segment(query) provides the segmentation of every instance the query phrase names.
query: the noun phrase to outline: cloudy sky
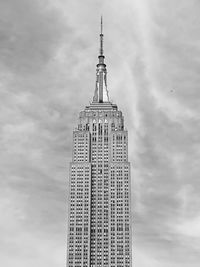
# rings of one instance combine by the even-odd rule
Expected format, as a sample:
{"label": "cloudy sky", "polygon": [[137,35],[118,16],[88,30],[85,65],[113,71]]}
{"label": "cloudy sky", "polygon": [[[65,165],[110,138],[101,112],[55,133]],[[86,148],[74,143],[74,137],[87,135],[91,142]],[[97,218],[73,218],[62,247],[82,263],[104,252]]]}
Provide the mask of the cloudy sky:
{"label": "cloudy sky", "polygon": [[101,13],[104,17],[105,51],[108,73],[108,86],[110,97],[124,113],[126,125],[129,131],[129,156],[132,166],[132,212],[134,217],[133,232],[133,267],[198,267],[200,260],[200,179],[200,120],[199,116],[200,108],[200,4],[199,0],[122,0],[87,0],[83,1],[73,0],[0,0],[0,156],[1,160],[0,177],[0,264],[5,267],[17,266],[24,267],[65,267],[67,220],[68,167],[71,156],[72,131],[76,124],[78,114],[92,98],[94,90],[95,76],[99,42],[99,25]]}

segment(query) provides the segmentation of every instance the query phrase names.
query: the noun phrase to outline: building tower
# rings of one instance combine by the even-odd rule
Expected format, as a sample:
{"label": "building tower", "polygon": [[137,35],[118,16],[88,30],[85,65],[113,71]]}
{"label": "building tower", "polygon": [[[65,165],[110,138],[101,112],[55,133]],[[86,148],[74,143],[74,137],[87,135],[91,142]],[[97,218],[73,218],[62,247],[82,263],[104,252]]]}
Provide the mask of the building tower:
{"label": "building tower", "polygon": [[128,161],[128,134],[124,127],[124,118],[121,111],[109,99],[107,87],[107,73],[106,66],[104,62],[103,43],[103,27],[101,18],[100,50],[96,72],[96,85],[92,103],[88,106],[86,106],[84,111],[80,112],[78,126],[73,133],[73,150],[72,161],[70,164],[70,192],[68,240],[68,252],[67,267],[131,267],[131,232],[130,209],[130,164]]}

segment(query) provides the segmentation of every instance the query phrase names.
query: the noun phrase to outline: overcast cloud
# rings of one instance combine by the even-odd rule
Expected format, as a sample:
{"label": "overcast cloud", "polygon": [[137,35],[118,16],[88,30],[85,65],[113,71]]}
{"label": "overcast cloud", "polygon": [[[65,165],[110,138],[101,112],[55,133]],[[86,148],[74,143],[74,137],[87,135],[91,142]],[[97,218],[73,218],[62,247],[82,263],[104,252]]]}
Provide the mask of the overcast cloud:
{"label": "overcast cloud", "polygon": [[108,87],[110,97],[124,113],[126,126],[129,131],[129,157],[132,167],[132,211],[134,220],[133,229],[133,267],[198,267],[200,260],[200,167],[199,163],[200,153],[200,88],[200,4],[198,0],[184,0],[180,1],[168,0],[112,0],[108,1],[28,0],[0,0],[0,155],[1,161],[0,178],[0,258],[2,267],[18,266],[23,267],[65,267],[67,221],[68,169],[71,158],[72,132],[77,120],[79,111],[83,110],[92,98],[94,90],[95,74],[99,45],[99,25],[101,13],[104,17],[105,51],[108,74]]}

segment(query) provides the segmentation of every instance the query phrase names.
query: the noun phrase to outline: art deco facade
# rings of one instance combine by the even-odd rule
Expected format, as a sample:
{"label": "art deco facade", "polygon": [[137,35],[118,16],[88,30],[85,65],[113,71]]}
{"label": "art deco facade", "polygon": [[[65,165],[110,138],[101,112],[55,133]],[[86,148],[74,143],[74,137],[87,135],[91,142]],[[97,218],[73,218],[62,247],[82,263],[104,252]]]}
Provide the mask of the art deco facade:
{"label": "art deco facade", "polygon": [[107,89],[106,66],[104,62],[102,24],[101,22],[100,49],[99,61],[97,65],[96,82],[96,87],[92,103],[86,107],[84,111],[80,112],[79,120],[77,129],[73,133],[73,152],[72,161],[70,165],[70,202],[68,236],[68,252],[67,266],[72,267],[131,267],[131,233],[130,210],[130,164],[128,161],[128,134],[124,127],[124,119],[121,111],[118,110],[117,105],[110,102]]}

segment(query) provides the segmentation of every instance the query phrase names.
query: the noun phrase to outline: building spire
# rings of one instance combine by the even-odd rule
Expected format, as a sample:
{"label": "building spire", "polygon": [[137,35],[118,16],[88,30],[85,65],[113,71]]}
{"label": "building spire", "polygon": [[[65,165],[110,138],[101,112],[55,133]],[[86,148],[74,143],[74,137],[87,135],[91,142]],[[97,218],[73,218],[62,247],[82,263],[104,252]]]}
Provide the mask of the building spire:
{"label": "building spire", "polygon": [[97,102],[101,103],[105,102],[109,102],[109,99],[107,87],[107,76],[106,63],[105,65],[104,61],[103,44],[103,36],[104,38],[103,31],[103,20],[102,16],[101,16],[100,43],[100,53],[98,57],[99,61],[97,65],[96,80],[96,86],[94,95],[93,100],[93,102]]}
{"label": "building spire", "polygon": [[101,15],[101,27],[100,40],[100,56],[103,56],[103,18]]}
{"label": "building spire", "polygon": [[103,32],[103,16],[101,14],[101,35]]}

